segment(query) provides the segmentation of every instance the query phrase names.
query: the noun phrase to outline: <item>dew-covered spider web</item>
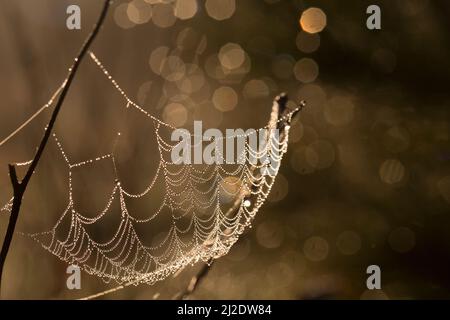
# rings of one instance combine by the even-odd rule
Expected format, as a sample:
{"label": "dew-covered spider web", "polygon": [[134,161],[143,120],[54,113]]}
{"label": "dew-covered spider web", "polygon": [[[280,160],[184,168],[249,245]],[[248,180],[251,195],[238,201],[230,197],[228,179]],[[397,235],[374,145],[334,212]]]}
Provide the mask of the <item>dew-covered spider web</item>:
{"label": "dew-covered spider web", "polygon": [[[122,132],[118,130],[110,152],[81,162],[73,162],[64,147],[64,143],[53,133],[54,141],[66,164],[68,180],[68,191],[67,206],[50,230],[28,235],[51,253],[69,264],[76,264],[90,274],[100,277],[107,282],[113,280],[119,283],[150,284],[163,279],[188,265],[201,261],[210,261],[226,254],[246,228],[251,226],[252,220],[267,198],[275,181],[282,159],[287,150],[291,118],[300,108],[293,110],[281,110],[280,96],[274,103],[268,124],[265,128],[221,138],[225,144],[229,139],[244,138],[244,148],[236,148],[236,162],[230,164],[222,153],[215,155],[222,160],[209,164],[178,164],[171,161],[171,154],[177,143],[170,140],[171,134],[176,128],[158,119],[128,97],[95,55],[91,52],[90,57],[124,99],[123,106],[126,110],[133,109],[150,124],[153,129],[157,153],[156,169],[146,187],[138,193],[129,190],[120,178],[127,173],[119,171],[117,164],[117,146],[122,138]],[[99,163],[110,166],[114,177],[111,181],[109,196],[102,210],[95,212],[84,212],[77,203],[73,188],[77,173]],[[150,204],[144,215],[134,215],[133,208],[137,200]],[[249,142],[252,135],[258,135],[266,143],[260,143],[255,150]],[[52,98],[43,108],[49,107],[65,83],[63,83]],[[7,212],[11,210],[12,198],[0,211]],[[98,229],[105,225],[108,229],[98,236]],[[32,161],[15,164],[19,166],[28,166]],[[155,238],[155,225],[158,225],[159,233]]]}

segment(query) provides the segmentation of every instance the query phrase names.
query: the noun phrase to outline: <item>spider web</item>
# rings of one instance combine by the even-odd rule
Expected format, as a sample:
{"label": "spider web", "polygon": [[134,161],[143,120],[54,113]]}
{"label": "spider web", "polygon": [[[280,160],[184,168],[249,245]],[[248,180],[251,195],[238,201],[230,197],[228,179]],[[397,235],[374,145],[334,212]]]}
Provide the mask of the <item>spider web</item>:
{"label": "spider web", "polygon": [[[287,150],[291,118],[300,108],[287,112],[280,110],[280,103],[274,102],[268,125],[264,128],[240,135],[227,136],[222,139],[245,138],[245,146],[237,155],[237,164],[230,164],[224,161],[210,165],[177,164],[170,161],[171,150],[178,145],[168,138],[175,127],[158,119],[130,99],[94,54],[90,51],[90,57],[124,99],[124,108],[138,110],[152,125],[156,139],[158,152],[157,171],[142,192],[136,193],[129,191],[122,183],[117,165],[116,146],[122,137],[119,130],[110,153],[73,164],[57,136],[53,134],[54,140],[66,164],[68,176],[68,198],[66,207],[53,227],[49,231],[26,234],[51,253],[69,264],[78,265],[88,273],[100,277],[106,282],[113,280],[119,283],[150,284],[163,279],[188,265],[201,261],[207,262],[225,255],[247,227],[251,227],[251,222],[267,198],[273,185],[283,157]],[[82,212],[78,209],[73,189],[74,173],[102,162],[107,162],[113,167],[114,175],[110,195],[103,209],[95,213]],[[163,195],[157,206],[144,217],[133,216],[129,201],[155,199],[155,192]],[[103,225],[105,220],[112,217],[118,222],[107,239],[96,239],[96,227]],[[155,242],[148,239],[155,223],[163,223],[166,227],[164,234]],[[52,103],[66,82],[62,83],[49,102],[0,144],[1,145]],[[251,135],[259,135],[265,141],[256,150],[247,142]],[[12,199],[1,208],[1,212],[11,212]],[[19,166],[27,166],[32,162],[15,163]],[[225,160],[223,154],[218,154],[221,160]]]}

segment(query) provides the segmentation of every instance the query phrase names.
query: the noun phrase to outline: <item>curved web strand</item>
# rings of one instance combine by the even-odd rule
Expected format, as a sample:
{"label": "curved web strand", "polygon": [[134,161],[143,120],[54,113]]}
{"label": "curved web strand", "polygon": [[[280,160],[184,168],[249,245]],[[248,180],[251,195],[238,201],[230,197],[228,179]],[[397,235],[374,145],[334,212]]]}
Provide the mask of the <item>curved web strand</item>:
{"label": "curved web strand", "polygon": [[[106,282],[113,280],[125,286],[142,283],[152,284],[186,267],[200,261],[206,262],[225,255],[252,221],[267,198],[275,181],[283,157],[287,150],[291,118],[299,109],[288,112],[280,109],[279,99],[274,102],[268,126],[257,130],[265,142],[263,147],[255,149],[248,142],[236,158],[244,160],[232,165],[222,161],[208,165],[182,164],[172,163],[169,159],[176,144],[164,138],[176,128],[156,118],[128,97],[95,55],[91,52],[91,58],[125,100],[125,108],[135,108],[152,123],[159,153],[156,173],[142,190],[134,193],[127,190],[121,180],[116,163],[115,145],[121,137],[119,130],[110,153],[77,163],[72,163],[61,143],[54,134],[55,141],[67,165],[69,191],[66,208],[50,230],[28,235],[45,249],[66,263],[78,265],[88,273],[100,277]],[[73,193],[73,173],[99,162],[110,162],[114,168],[115,180],[111,184],[109,197],[99,212],[81,212]],[[144,218],[133,214],[130,202],[152,198],[154,190],[161,190],[163,195],[155,208],[146,212]],[[96,229],[107,225],[109,238],[100,240],[96,236]],[[149,234],[154,237],[156,220],[167,227],[155,237],[149,238]],[[104,221],[114,217],[118,222],[113,228]],[[12,203],[12,199],[0,210],[9,211]],[[231,138],[248,138],[252,134],[245,133]],[[224,161],[224,155],[219,153],[217,158]]]}

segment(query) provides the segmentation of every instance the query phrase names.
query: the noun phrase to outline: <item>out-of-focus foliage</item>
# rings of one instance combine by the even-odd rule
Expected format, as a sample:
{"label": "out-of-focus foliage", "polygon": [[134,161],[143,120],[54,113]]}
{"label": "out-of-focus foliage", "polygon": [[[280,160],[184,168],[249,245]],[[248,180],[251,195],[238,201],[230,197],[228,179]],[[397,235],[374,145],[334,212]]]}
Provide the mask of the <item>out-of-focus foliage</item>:
{"label": "out-of-focus foliage", "polygon": [[[289,298],[450,298],[450,180],[449,103],[448,84],[450,79],[448,5],[447,1],[377,1],[382,10],[382,31],[370,31],[365,28],[367,1],[240,0],[172,1],[135,0],[115,1],[101,34],[93,49],[130,96],[153,114],[176,126],[189,126],[193,120],[203,120],[205,127],[233,128],[265,126],[273,97],[282,91],[289,92],[292,107],[301,99],[307,100],[308,106],[292,129],[290,149],[268,203],[260,210],[253,227],[226,256],[217,261],[193,298]],[[0,87],[1,97],[0,138],[6,136],[45,102],[64,77],[68,67],[98,14],[102,1],[20,0],[0,0]],[[85,59],[55,128],[73,162],[107,153],[123,115],[124,102],[90,60]],[[4,291],[7,298],[75,298],[108,288],[98,278],[83,276],[82,291],[72,292],[65,288],[66,266],[29,239],[17,235],[5,270]],[[44,231],[53,225],[66,204],[67,172],[64,162],[53,144],[49,147],[26,196],[18,228],[26,232]],[[0,200],[5,204],[11,195],[6,163],[31,159],[48,118],[47,113],[42,115],[13,140],[0,149]],[[144,147],[153,132],[132,118],[134,131],[126,145],[126,181],[139,190],[154,173],[149,169],[153,151]],[[151,286],[130,287],[106,298],[151,298],[158,292],[160,298],[169,298],[186,285],[194,267],[177,277]],[[81,177],[77,196],[86,210],[100,209],[109,195],[102,183],[105,167]],[[77,3],[82,9],[82,31],[70,31],[65,28],[66,6]],[[372,264],[380,265],[382,272],[382,291],[366,291],[366,267]],[[1,214],[0,219],[2,236],[8,216]],[[145,210],[145,204],[135,210]]]}

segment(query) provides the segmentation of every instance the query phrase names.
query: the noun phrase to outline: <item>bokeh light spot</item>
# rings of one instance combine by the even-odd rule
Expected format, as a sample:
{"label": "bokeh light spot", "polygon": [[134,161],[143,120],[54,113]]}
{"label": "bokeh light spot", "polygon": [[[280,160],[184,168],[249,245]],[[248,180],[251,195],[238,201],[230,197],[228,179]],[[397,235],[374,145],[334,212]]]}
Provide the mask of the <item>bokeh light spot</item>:
{"label": "bokeh light spot", "polygon": [[153,6],[153,15],[152,20],[155,25],[161,28],[166,28],[170,27],[174,25],[176,21],[176,17],[174,13],[174,9],[172,5],[170,4],[163,3],[159,3]]}
{"label": "bokeh light spot", "polygon": [[361,239],[359,235],[355,232],[353,231],[344,231],[338,236],[336,245],[338,249],[342,254],[347,255],[352,255],[357,253],[361,248]]}
{"label": "bokeh light spot", "polygon": [[221,48],[218,55],[219,60],[222,66],[230,70],[235,69],[241,67],[245,60],[245,52],[240,45],[233,43],[228,43]]}
{"label": "bokeh light spot", "polygon": [[304,83],[310,83],[316,80],[319,74],[319,68],[317,64],[313,59],[307,58],[303,58],[296,63],[294,69],[294,74],[297,80],[298,80]]}
{"label": "bokeh light spot", "polygon": [[324,111],[324,115],[327,122],[335,126],[344,126],[349,124],[353,120],[354,116],[354,106],[352,102],[348,97],[337,96],[332,98],[326,103]]}
{"label": "bokeh light spot", "polygon": [[283,241],[284,237],[284,232],[282,226],[278,222],[272,221],[266,221],[262,223],[257,227],[256,235],[258,243],[263,247],[268,248],[278,248]]}
{"label": "bokeh light spot", "polygon": [[327,18],[325,14],[322,10],[318,8],[313,7],[304,11],[301,16],[300,20],[300,24],[302,28],[305,32],[312,33],[317,33],[322,31],[326,26],[327,22]]}
{"label": "bokeh light spot", "polygon": [[388,184],[392,184],[399,183],[404,177],[405,173],[405,169],[403,165],[399,160],[393,159],[389,159],[385,161],[384,161],[380,167],[379,172],[380,177],[382,181]]}
{"label": "bokeh light spot", "polygon": [[182,20],[190,19],[191,18],[196,14],[198,9],[198,5],[197,0],[178,0],[175,6],[174,13],[176,17]]}
{"label": "bokeh light spot", "polygon": [[323,238],[318,236],[314,236],[309,238],[305,241],[303,248],[303,251],[306,258],[312,261],[317,262],[321,261],[327,258],[329,251],[329,245],[327,241]]}
{"label": "bokeh light spot", "polygon": [[303,31],[299,32],[296,39],[296,43],[297,47],[301,52],[309,54],[315,52],[320,46],[320,35],[315,33],[315,34],[308,33]]}
{"label": "bokeh light spot", "polygon": [[207,12],[209,16],[216,20],[220,20],[218,21],[224,20],[229,18],[234,14],[236,9],[236,5],[235,0],[206,0],[205,7]]}
{"label": "bokeh light spot", "polygon": [[400,227],[395,229],[391,232],[389,236],[388,241],[392,249],[400,253],[405,253],[410,251],[414,248],[415,244],[415,233],[410,229],[406,227]]}
{"label": "bokeh light spot", "polygon": [[171,125],[175,127],[179,127],[183,126],[186,122],[188,117],[188,113],[186,108],[181,104],[177,103],[171,103],[165,107],[163,114],[163,120]]}
{"label": "bokeh light spot", "polygon": [[142,24],[146,23],[151,20],[152,14],[152,7],[147,3],[143,0],[134,0],[129,3],[128,4],[127,9],[127,13],[128,17],[133,23],[138,24]]}
{"label": "bokeh light spot", "polygon": [[224,86],[219,88],[214,92],[212,100],[215,107],[217,109],[220,111],[224,112],[233,110],[237,105],[238,103],[238,96],[236,92],[233,88]]}

